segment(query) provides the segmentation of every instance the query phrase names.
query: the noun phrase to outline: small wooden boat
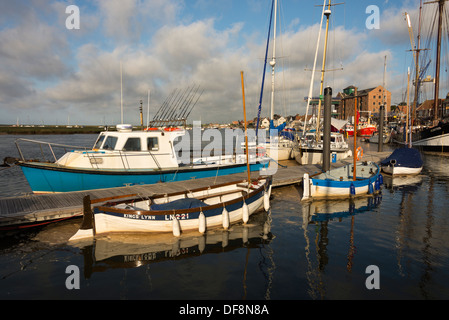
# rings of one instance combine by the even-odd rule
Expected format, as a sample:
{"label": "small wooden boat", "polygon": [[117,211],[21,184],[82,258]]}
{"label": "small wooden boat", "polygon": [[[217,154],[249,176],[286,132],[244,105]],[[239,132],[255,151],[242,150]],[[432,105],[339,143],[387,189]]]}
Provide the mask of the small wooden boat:
{"label": "small wooden boat", "polygon": [[[372,194],[379,191],[383,181],[380,172],[380,168],[375,162],[357,162],[355,170],[353,164],[348,165],[330,170],[310,177],[304,173],[303,186],[304,191],[302,200],[337,197],[344,198],[368,194]],[[354,180],[354,170],[357,173]]]}
{"label": "small wooden boat", "polygon": [[412,175],[419,174],[422,170],[423,165],[423,161],[419,150],[412,148],[404,147],[406,148],[399,148],[394,150],[392,154],[381,162],[381,167],[383,172],[393,175]]}
{"label": "small wooden boat", "polygon": [[[207,228],[221,228],[228,229],[231,224],[241,221],[248,222],[249,216],[263,207],[268,211],[269,205],[269,197],[271,190],[271,177],[266,177],[252,182],[248,185],[247,180],[228,183],[168,194],[162,194],[149,197],[141,197],[134,195],[121,196],[105,199],[90,200],[88,195],[84,200],[84,219],[79,231],[69,240],[77,240],[93,237],[98,234],[114,233],[165,232],[172,232],[176,237],[185,231],[198,231],[203,234]],[[91,205],[100,202],[104,203],[91,209]]]}

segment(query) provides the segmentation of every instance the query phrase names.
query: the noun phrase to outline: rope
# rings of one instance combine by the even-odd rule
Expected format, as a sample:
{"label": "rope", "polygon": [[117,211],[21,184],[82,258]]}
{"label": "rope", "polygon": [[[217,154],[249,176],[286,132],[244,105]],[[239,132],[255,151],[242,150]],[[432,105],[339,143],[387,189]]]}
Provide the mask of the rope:
{"label": "rope", "polygon": [[269,158],[275,162],[275,163],[284,168],[288,168],[286,167],[288,166],[282,165],[278,162],[272,158],[270,156]]}

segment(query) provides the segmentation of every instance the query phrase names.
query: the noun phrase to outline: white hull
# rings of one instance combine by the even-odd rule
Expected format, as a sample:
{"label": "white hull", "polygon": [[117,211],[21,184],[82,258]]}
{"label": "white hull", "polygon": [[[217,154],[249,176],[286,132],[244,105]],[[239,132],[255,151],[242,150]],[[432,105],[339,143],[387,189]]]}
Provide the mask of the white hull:
{"label": "white hull", "polygon": [[303,196],[302,200],[328,198],[345,198],[373,193],[379,189],[375,187],[377,182],[379,183],[378,187],[380,188],[380,183],[379,178],[380,168],[375,164],[371,162],[364,163],[362,162],[358,162],[356,170],[356,180],[353,179],[353,172],[352,165],[348,165],[339,168],[333,169],[310,178],[308,174],[304,174],[303,185]]}
{"label": "white hull", "polygon": [[391,175],[414,175],[418,174],[422,171],[422,167],[417,168],[403,167],[386,166],[382,166],[382,171]]}
{"label": "white hull", "polygon": [[126,195],[103,199],[96,199],[94,203],[108,202],[90,209],[92,203],[87,195],[84,200],[84,216],[83,223],[78,231],[70,240],[78,240],[104,234],[117,233],[121,234],[132,233],[155,234],[172,232],[175,237],[186,231],[196,231],[204,234],[207,229],[218,228],[229,229],[230,225],[240,221],[246,224],[251,215],[263,207],[265,211],[269,209],[269,200],[271,179],[267,178],[252,182],[249,187],[246,181],[241,181],[165,194],[157,194],[149,198],[133,195]]}
{"label": "white hull", "polygon": [[[310,194],[312,198],[331,198],[333,197],[338,198],[345,198],[349,197],[349,188],[322,187],[311,185],[310,188]],[[369,189],[368,184],[364,186],[358,187],[355,188],[355,195],[363,195],[369,193]],[[375,184],[374,180],[371,184],[374,191]]]}
{"label": "white hull", "polygon": [[[298,149],[294,149],[292,152],[297,163],[302,165],[313,164],[323,164],[323,154],[322,149],[318,150],[310,150],[304,149],[301,151]],[[336,161],[342,160],[352,156],[352,150],[347,150],[341,151],[343,150],[335,151],[331,150],[330,159],[332,163],[332,153],[335,152],[336,156]]]}
{"label": "white hull", "polygon": [[267,146],[266,148],[266,152],[269,157],[277,161],[283,160],[287,160],[291,159],[292,151],[292,147],[279,147]]}
{"label": "white hull", "polygon": [[[111,233],[149,233],[157,232],[155,233],[173,232],[173,220],[172,216],[166,216],[166,221],[147,221],[139,219],[134,220],[103,214],[95,214],[95,220],[96,234]],[[199,219],[183,220],[187,217],[180,215],[176,218],[179,221],[180,231],[192,231],[199,230]],[[223,216],[221,215],[206,218],[206,228],[215,228],[223,226]],[[229,221],[231,224],[243,220],[243,209],[238,209],[233,211],[229,212]],[[263,207],[263,197],[260,198],[249,205],[248,204],[249,216]]]}

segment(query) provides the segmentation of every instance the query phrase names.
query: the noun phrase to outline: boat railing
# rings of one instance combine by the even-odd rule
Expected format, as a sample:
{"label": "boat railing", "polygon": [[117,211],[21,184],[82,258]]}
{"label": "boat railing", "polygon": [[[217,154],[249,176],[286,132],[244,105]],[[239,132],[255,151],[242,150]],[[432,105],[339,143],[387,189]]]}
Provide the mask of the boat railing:
{"label": "boat railing", "polygon": [[[56,162],[58,158],[57,157],[57,151],[62,149],[65,153],[69,150],[82,150],[86,151],[92,149],[84,146],[78,146],[62,144],[42,141],[22,138],[15,139],[15,144],[19,153],[20,157],[22,161],[26,161],[26,159],[20,143],[25,142],[39,145],[40,153],[41,157],[44,162]],[[50,154],[50,158],[54,159],[47,159],[48,154]],[[34,150],[28,152],[36,152],[36,149],[32,148]],[[43,148],[47,147],[46,152]]]}

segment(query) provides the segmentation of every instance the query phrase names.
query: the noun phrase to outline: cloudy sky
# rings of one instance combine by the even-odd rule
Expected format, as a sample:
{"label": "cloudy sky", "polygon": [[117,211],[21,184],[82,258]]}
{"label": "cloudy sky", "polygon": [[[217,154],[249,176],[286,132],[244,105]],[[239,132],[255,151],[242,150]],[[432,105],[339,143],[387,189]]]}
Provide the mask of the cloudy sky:
{"label": "cloudy sky", "polygon": [[[172,90],[198,84],[204,91],[188,120],[224,123],[243,118],[240,71],[244,71],[247,117],[256,117],[261,85],[271,0],[85,0],[67,1],[45,0],[0,0],[0,123],[43,124],[111,124],[120,123],[120,62],[123,72],[124,123],[139,123],[139,101],[143,100],[146,119],[148,90],[150,93],[150,116],[154,114]],[[329,44],[326,69],[325,84],[331,86],[335,94],[348,85],[355,85],[363,89],[383,84],[384,57],[387,56],[386,86],[393,94],[392,103],[402,102],[407,80],[407,69],[411,64],[410,42],[404,12],[409,12],[416,31],[419,0],[346,0],[344,4],[333,7],[330,21]],[[276,69],[275,112],[284,115],[304,114],[316,47],[323,0],[279,0],[276,43]],[[266,76],[261,115],[269,115],[271,86],[271,71],[268,65]],[[379,7],[379,29],[368,29],[366,23],[373,14],[365,12],[370,4]],[[75,4],[79,9],[79,29],[68,29],[65,22],[75,22],[65,8]],[[318,95],[320,73],[315,74],[314,95]],[[269,56],[273,53],[270,41]],[[321,69],[321,55],[317,66]]]}

